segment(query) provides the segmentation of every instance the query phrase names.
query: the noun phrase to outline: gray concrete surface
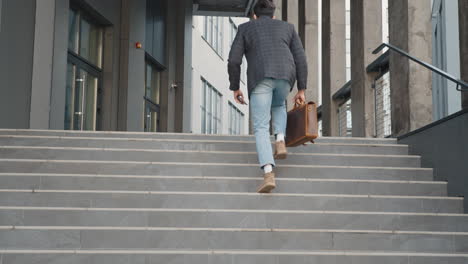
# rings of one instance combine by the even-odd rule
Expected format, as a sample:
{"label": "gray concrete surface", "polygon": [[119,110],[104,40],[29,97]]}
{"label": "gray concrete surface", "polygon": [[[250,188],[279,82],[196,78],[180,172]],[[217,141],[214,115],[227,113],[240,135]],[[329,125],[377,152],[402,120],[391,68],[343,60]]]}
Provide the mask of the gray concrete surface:
{"label": "gray concrete surface", "polygon": [[[396,103],[392,104],[392,135],[399,136],[424,126],[432,122],[432,73],[418,64],[407,59],[395,53],[391,53],[390,59],[391,85],[391,100]],[[427,63],[432,63],[432,32],[430,20],[431,14],[431,7],[427,1],[421,0],[417,1],[399,0],[389,1],[389,17],[390,43],[402,49],[411,55]]]}
{"label": "gray concrete surface", "polygon": [[30,119],[32,70],[34,49],[35,19],[36,13],[36,2],[29,0],[3,0],[2,7],[0,42],[0,95],[0,128],[29,128]]}
{"label": "gray concrete surface", "polygon": [[[468,158],[468,140],[466,136],[468,133],[468,111],[464,110],[460,112],[444,119],[437,123],[432,127],[426,128],[399,139],[400,143],[410,145],[410,153],[420,155],[422,155],[422,166],[434,168],[434,176],[436,180],[443,181],[448,181],[448,185],[449,195],[456,196],[468,197],[468,180],[466,176],[468,175],[468,165],[466,161]],[[468,208],[468,203],[465,203],[465,212]]]}
{"label": "gray concrete surface", "polygon": [[346,1],[341,0],[335,1],[324,1],[322,4],[322,32],[323,36],[322,41],[322,127],[324,136],[338,136],[339,132],[338,111],[338,104],[332,97],[346,82],[346,15]]}
{"label": "gray concrete surface", "polygon": [[420,168],[420,157],[407,155],[407,145],[395,145],[396,139],[322,138],[314,145],[291,150],[292,154],[276,168],[278,188],[270,195],[256,195],[255,189],[261,180],[261,172],[256,165],[253,136],[236,137],[201,135],[15,130],[0,130],[0,246],[2,263],[114,263],[137,263],[142,260],[151,263],[231,263],[262,263],[268,259],[282,263],[302,263],[319,260],[323,263],[392,263],[396,261],[406,263],[461,263],[468,258],[456,254],[465,252],[468,241],[468,216],[463,214],[463,199],[447,196],[447,182],[433,182],[433,169]]}
{"label": "gray concrete surface", "polygon": [[381,1],[367,0],[351,0],[351,50],[352,108],[352,135],[355,137],[371,137],[375,135],[374,122],[374,91],[372,84],[375,75],[366,73],[366,67],[376,59],[380,55],[373,55],[372,51],[382,43],[382,5]]}

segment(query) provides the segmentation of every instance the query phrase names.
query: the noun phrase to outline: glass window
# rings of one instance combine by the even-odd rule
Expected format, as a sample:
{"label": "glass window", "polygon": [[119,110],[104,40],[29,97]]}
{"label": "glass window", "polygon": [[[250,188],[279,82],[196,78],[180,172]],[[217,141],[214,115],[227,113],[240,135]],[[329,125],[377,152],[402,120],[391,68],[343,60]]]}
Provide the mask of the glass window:
{"label": "glass window", "polygon": [[350,98],[349,100],[339,106],[338,112],[339,118],[339,135],[342,137],[351,137],[352,135],[352,107],[351,109],[352,102]]}
{"label": "glass window", "polygon": [[102,52],[101,54],[102,48],[102,32],[101,28],[100,28],[85,19],[81,19],[80,43],[79,55],[86,59],[95,65],[101,68]]}
{"label": "glass window", "polygon": [[144,47],[146,54],[150,56],[163,65],[166,64],[165,58],[166,52],[166,25],[167,21],[166,2],[168,1],[152,0],[146,0],[146,12],[145,41],[146,45]]}
{"label": "glass window", "polygon": [[145,97],[144,99],[145,103],[145,107],[144,132],[159,132],[159,121],[160,101],[161,79],[161,73],[159,69],[151,62],[147,61],[146,65],[145,80]]}
{"label": "glass window", "polygon": [[68,57],[67,76],[65,100],[65,113],[64,128],[68,130],[95,130],[100,128],[100,100],[99,95],[100,83],[102,79],[103,29],[98,24],[94,23],[80,10],[72,8],[69,11],[69,20],[68,28],[69,32],[68,47]]}
{"label": "glass window", "polygon": [[203,36],[210,46],[215,50],[218,55],[222,57],[223,55],[223,25],[224,25],[223,21],[224,21],[222,17],[214,17],[210,16],[204,18],[204,29]]}
{"label": "glass window", "polygon": [[207,84],[207,93],[208,97],[207,104],[207,132],[210,134],[212,134],[212,114],[213,110],[212,105],[212,90]]}
{"label": "glass window", "polygon": [[204,16],[203,21],[204,21],[203,32],[203,37],[206,39],[208,32],[208,17],[206,16]]}
{"label": "glass window", "polygon": [[201,133],[208,134],[217,134],[221,133],[222,124],[221,120],[222,106],[222,96],[214,87],[209,84],[206,80],[202,79],[202,86],[204,98],[201,105]]}
{"label": "glass window", "polygon": [[208,24],[207,28],[208,27],[206,39],[209,42],[207,43],[212,43],[212,39],[213,25],[213,17],[209,17],[208,20]]}
{"label": "glass window", "polygon": [[235,105],[230,102],[229,103],[229,128],[228,130],[229,134],[234,135],[239,135],[243,133],[243,129],[244,115]]}
{"label": "glass window", "polygon": [[87,71],[77,66],[72,63],[68,63],[67,70],[67,76],[65,114],[65,121],[64,125],[66,130],[96,130],[96,117],[97,113],[96,109],[97,105],[98,78]]}
{"label": "glass window", "polygon": [[224,37],[223,39],[224,33],[224,18],[220,17],[219,16],[218,35],[218,52],[221,57],[223,56],[223,51]]}
{"label": "glass window", "polygon": [[68,49],[76,53],[78,53],[78,39],[79,29],[78,24],[79,22],[77,13],[73,10],[71,8],[69,16],[69,38]]}
{"label": "glass window", "polygon": [[346,0],[346,15],[345,13],[346,19],[346,25],[345,29],[346,33],[346,61],[346,79],[347,81],[351,80],[351,27],[350,0]]}
{"label": "glass window", "polygon": [[69,39],[68,48],[69,50],[88,62],[99,68],[103,67],[102,66],[103,42],[103,28],[96,24],[89,21],[88,19],[84,18],[82,12],[70,9],[69,24]]}
{"label": "glass window", "polygon": [[206,102],[206,94],[205,83],[203,83],[202,86],[202,95],[201,112],[201,133],[204,134],[206,133],[206,108],[205,110]]}
{"label": "glass window", "polygon": [[231,46],[234,40],[237,33],[238,29],[236,25],[233,21],[234,20],[230,19],[230,46]]}
{"label": "glass window", "polygon": [[145,96],[155,104],[159,104],[160,102],[160,94],[161,72],[151,63],[147,63],[146,65],[146,69]]}
{"label": "glass window", "polygon": [[219,19],[218,17],[214,17],[213,20],[213,40],[211,44],[212,44],[213,48],[217,51],[218,51],[218,37],[217,39],[218,33],[218,23]]}

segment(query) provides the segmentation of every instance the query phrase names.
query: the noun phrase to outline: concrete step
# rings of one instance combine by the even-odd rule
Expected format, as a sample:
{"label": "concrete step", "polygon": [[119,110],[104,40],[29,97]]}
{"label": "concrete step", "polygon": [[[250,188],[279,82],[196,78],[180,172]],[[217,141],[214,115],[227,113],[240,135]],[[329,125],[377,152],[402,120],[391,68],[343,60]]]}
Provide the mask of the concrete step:
{"label": "concrete step", "polygon": [[[117,161],[184,162],[217,163],[238,163],[259,164],[256,152],[229,152],[207,151],[188,151],[135,149],[137,150],[121,149],[79,148],[43,147],[21,147],[5,146],[0,148],[0,157],[15,159],[43,159],[74,160],[90,160]],[[421,161],[420,156],[396,155],[371,155],[349,154],[323,154],[298,153],[290,154],[286,160],[277,161],[278,164],[315,165],[359,166],[384,167],[407,167],[416,168],[421,166]]]}
{"label": "concrete step", "polygon": [[162,251],[143,249],[139,250],[62,250],[53,252],[45,250],[27,250],[23,251],[13,250],[4,250],[0,256],[3,261],[2,264],[82,264],[149,264],[232,264],[236,263],[249,264],[280,264],[284,263],[305,264],[315,263],[330,264],[344,263],[355,264],[448,264],[466,264],[468,260],[468,254],[430,253],[387,252],[365,251],[310,251],[305,252],[271,251],[236,251],[224,250],[220,251],[212,250],[202,251],[166,250]]}
{"label": "concrete step", "polygon": [[205,209],[241,209],[264,210],[272,209],[277,210],[320,210],[324,211],[331,210],[387,212],[440,213],[463,213],[463,198],[426,196],[398,196],[311,194],[283,194],[279,193],[263,195],[252,193],[188,192],[161,192],[139,191],[88,191],[66,190],[0,190],[0,206],[28,206],[51,207],[117,208],[173,208],[188,209],[192,208]]}
{"label": "concrete step", "polygon": [[[194,176],[239,177],[261,177],[263,172],[259,168],[257,164],[239,163],[193,163],[171,162],[140,162],[118,161],[53,160],[37,159],[26,160],[24,159],[3,159],[0,159],[0,173],[57,173],[61,174],[66,173],[104,175],[136,175],[159,176],[187,176],[187,174]],[[298,165],[278,165],[275,171],[278,177],[291,178],[336,179],[398,180],[415,181],[429,181],[433,180],[433,170],[425,168],[372,167],[340,166]]]}
{"label": "concrete step", "polygon": [[[253,141],[255,140],[254,136],[250,135],[241,136],[237,135],[236,136],[230,135],[214,135],[174,133],[153,133],[131,132],[119,132],[111,131],[113,132],[103,131],[74,131],[52,130],[26,130],[4,129],[0,129],[0,135],[10,135],[33,136],[51,136],[74,137],[95,137],[118,138],[140,138],[163,139],[181,139],[204,140],[229,140],[244,141],[248,140]],[[314,142],[319,143],[343,143],[366,144],[397,144],[397,139],[393,138],[365,138],[351,137],[347,138],[343,137],[321,137]]]}
{"label": "concrete step", "polygon": [[96,228],[88,227],[23,227],[19,226],[11,227],[0,227],[0,248],[7,249],[100,249],[104,250],[117,249],[188,250],[268,250],[313,251],[336,250],[349,250],[353,251],[368,250],[398,252],[412,252],[465,253],[468,247],[468,234],[455,232],[439,234],[432,232],[391,231],[387,232],[368,230],[357,231],[339,230],[310,230],[232,229],[195,229],[173,228],[148,228],[100,227]]}
{"label": "concrete step", "polygon": [[66,207],[62,208],[38,207],[0,207],[0,226],[85,226],[98,227],[102,226],[125,227],[176,227],[199,228],[252,228],[287,229],[345,229],[349,230],[416,231],[449,232],[468,232],[468,215],[460,214],[412,213],[399,213],[335,211],[305,211],[283,210],[264,210],[182,209],[175,208],[161,209],[141,209],[137,210],[125,209],[119,209]]}
{"label": "concrete step", "polygon": [[[179,177],[171,176],[127,176],[111,175],[105,176],[70,174],[20,174],[0,173],[0,181],[3,189],[22,189],[93,190],[167,191],[218,192],[255,192],[257,187],[263,181],[262,177],[214,177],[192,176]],[[328,179],[286,178],[277,177],[278,186],[275,192],[284,193],[343,194],[397,195],[436,196],[447,196],[447,183],[428,181],[424,182],[418,181],[352,180]]]}
{"label": "concrete step", "polygon": [[[32,136],[10,136],[0,135],[0,146],[34,146],[57,147],[80,147],[103,148],[145,149],[174,150],[216,151],[256,152],[255,142],[251,140],[242,141],[230,140],[225,141],[217,140],[164,139],[138,138],[122,138],[86,137]],[[335,143],[317,143],[304,146],[287,149],[291,153],[324,153],[347,154],[369,154],[392,155],[408,155],[408,146],[395,144],[357,144]]]}

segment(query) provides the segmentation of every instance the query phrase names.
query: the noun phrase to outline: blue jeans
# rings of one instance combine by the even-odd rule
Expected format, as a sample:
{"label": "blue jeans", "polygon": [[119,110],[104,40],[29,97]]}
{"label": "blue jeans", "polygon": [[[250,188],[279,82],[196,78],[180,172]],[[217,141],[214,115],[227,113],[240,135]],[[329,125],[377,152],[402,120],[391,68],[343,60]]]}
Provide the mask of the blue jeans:
{"label": "blue jeans", "polygon": [[251,93],[250,97],[251,109],[251,113],[256,141],[256,146],[259,162],[262,168],[267,164],[275,165],[270,137],[270,123],[271,115],[273,118],[273,130],[274,134],[286,134],[286,128],[287,119],[286,100],[290,90],[291,86],[288,80],[266,78],[255,87]]}

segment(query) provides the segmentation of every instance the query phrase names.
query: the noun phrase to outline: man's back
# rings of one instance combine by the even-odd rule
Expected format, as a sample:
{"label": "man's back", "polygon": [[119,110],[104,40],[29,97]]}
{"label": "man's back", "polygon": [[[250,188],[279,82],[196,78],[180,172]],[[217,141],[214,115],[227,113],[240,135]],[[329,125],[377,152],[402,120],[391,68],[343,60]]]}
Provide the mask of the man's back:
{"label": "man's back", "polygon": [[302,44],[294,28],[294,26],[284,21],[276,20],[266,16],[262,16],[259,18],[243,24],[239,26],[238,34],[233,44],[229,58],[229,70],[231,78],[231,90],[235,90],[239,87],[233,87],[232,83],[238,83],[236,79],[233,80],[232,76],[236,76],[236,71],[242,60],[244,53],[248,62],[248,85],[249,93],[259,82],[265,78],[285,79],[290,81],[292,87],[297,77],[299,90],[306,87],[307,79],[307,64]]}
{"label": "man's back", "polygon": [[[229,55],[228,67],[230,82],[230,89],[233,90],[234,100],[240,104],[245,104],[243,93],[239,88],[240,71],[243,56],[246,55],[248,62],[248,84],[250,104],[250,115],[253,125],[260,168],[264,171],[264,179],[262,184],[258,187],[257,192],[262,193],[269,193],[276,187],[275,174],[272,170],[275,166],[275,159],[285,159],[287,155],[285,140],[287,120],[286,101],[288,95],[294,85],[297,76],[299,90],[294,98],[294,102],[298,104],[305,103],[305,92],[307,80],[307,65],[305,53],[298,35],[291,24],[273,19],[276,8],[273,0],[257,0],[253,9],[255,20],[244,24],[240,26]],[[273,157],[270,135],[270,123],[271,119],[273,123],[272,130],[275,136],[275,154]]]}

